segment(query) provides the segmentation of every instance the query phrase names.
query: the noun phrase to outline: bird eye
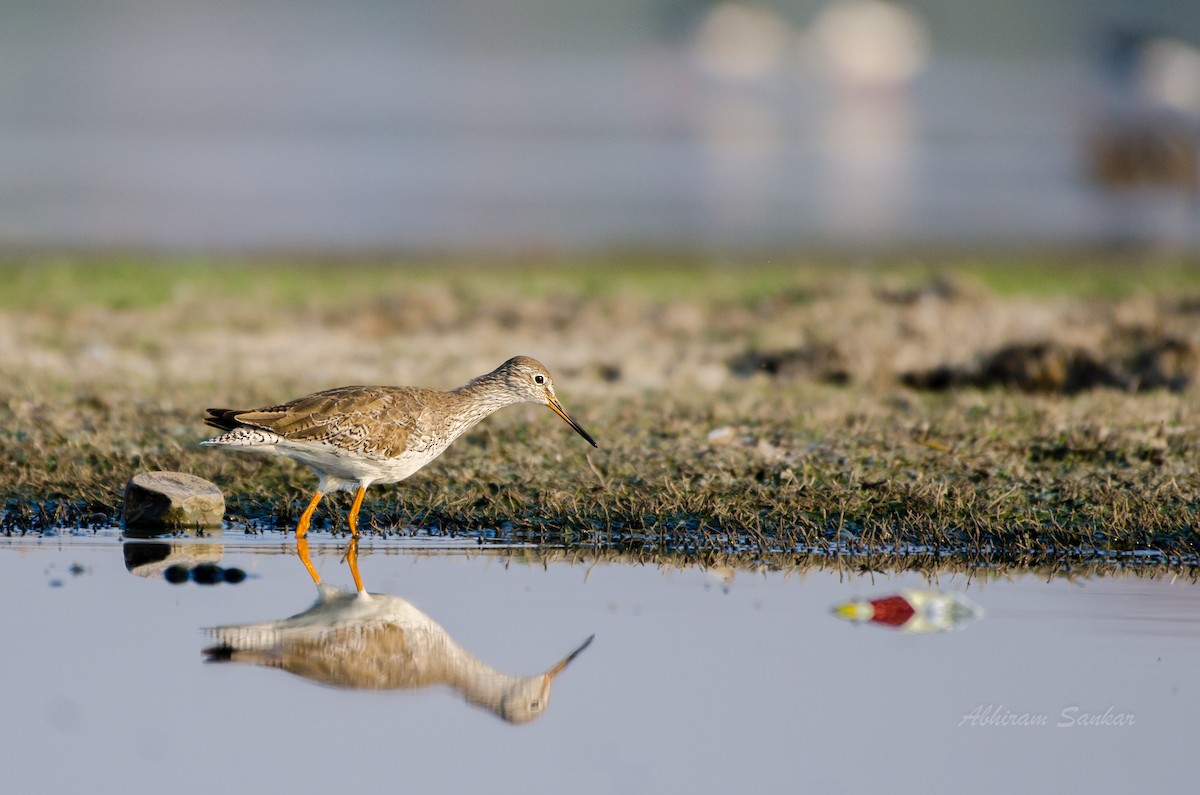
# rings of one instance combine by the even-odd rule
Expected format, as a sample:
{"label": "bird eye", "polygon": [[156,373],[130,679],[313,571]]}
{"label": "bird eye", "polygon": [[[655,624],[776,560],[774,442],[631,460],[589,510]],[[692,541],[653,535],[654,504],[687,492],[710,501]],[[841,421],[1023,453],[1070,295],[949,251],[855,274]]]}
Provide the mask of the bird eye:
{"label": "bird eye", "polygon": [[533,377],[536,384],[545,384],[545,378],[542,374],[538,374]]}

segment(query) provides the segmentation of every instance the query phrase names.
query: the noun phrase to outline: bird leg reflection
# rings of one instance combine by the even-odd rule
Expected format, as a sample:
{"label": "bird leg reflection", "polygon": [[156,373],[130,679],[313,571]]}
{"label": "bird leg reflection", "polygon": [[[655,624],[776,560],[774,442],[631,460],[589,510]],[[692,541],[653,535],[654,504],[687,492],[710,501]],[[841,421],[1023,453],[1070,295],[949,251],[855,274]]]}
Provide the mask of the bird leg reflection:
{"label": "bird leg reflection", "polygon": [[309,544],[308,539],[302,536],[298,536],[297,541],[297,552],[302,563],[317,586],[321,587],[321,578],[312,563],[309,550]]}
{"label": "bird leg reflection", "polygon": [[[358,539],[352,536],[344,561],[348,563],[358,593],[365,593],[358,566]],[[310,550],[308,538],[297,538],[297,554],[308,573],[318,587],[322,586],[322,581],[311,560]]]}
{"label": "bird leg reflection", "polygon": [[[362,582],[358,566],[358,537],[356,535],[351,538],[345,559],[349,566],[358,594],[365,594],[365,589]],[[360,497],[363,491],[360,489]]]}

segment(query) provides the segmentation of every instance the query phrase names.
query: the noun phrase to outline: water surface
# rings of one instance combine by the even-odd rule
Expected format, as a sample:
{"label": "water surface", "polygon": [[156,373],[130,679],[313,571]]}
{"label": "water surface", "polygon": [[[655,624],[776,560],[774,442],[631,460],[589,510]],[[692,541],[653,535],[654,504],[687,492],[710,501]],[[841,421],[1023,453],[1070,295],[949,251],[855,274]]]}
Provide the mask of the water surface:
{"label": "water surface", "polygon": [[[7,727],[0,754],[12,792],[91,790],[99,782],[119,782],[127,792],[315,791],[674,792],[940,792],[1184,790],[1189,786],[1200,646],[1196,583],[1130,576],[1048,582],[1034,575],[992,580],[945,575],[931,586],[968,595],[987,612],[960,631],[919,635],[838,620],[829,611],[837,602],[932,585],[919,575],[852,575],[829,570],[712,572],[619,564],[543,564],[518,549],[492,553],[474,547],[423,549],[396,541],[364,541],[359,566],[368,590],[402,597],[487,665],[515,675],[542,672],[594,633],[595,641],[558,677],[545,713],[525,725],[511,725],[445,687],[379,692],[321,685],[279,669],[203,662],[204,627],[280,619],[308,609],[317,594],[288,537],[171,539],[172,561],[205,560],[247,572],[240,584],[171,584],[152,560],[164,549],[105,533],[0,541],[0,569],[10,598],[0,623],[7,663],[0,691]],[[314,566],[327,584],[352,588],[340,541],[313,540]]]}

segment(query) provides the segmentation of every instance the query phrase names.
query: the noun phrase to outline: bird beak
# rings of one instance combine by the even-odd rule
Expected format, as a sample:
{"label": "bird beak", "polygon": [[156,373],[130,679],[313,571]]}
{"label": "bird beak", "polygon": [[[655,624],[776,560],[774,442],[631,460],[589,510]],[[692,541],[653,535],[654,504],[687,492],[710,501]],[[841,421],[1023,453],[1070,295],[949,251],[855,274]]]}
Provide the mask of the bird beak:
{"label": "bird beak", "polygon": [[551,680],[561,672],[565,667],[585,650],[592,642],[595,636],[593,635],[587,639],[574,651],[547,671],[544,675],[547,681]]}
{"label": "bird beak", "polygon": [[598,448],[598,444],[584,428],[570,416],[556,398],[547,396],[547,405],[578,433],[594,447]]}

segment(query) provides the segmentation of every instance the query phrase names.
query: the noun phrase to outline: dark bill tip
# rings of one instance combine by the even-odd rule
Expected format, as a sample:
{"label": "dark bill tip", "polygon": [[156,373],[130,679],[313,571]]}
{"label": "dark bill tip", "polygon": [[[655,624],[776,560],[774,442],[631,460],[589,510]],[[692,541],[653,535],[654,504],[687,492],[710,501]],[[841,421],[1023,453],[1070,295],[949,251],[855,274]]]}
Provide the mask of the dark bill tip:
{"label": "dark bill tip", "polygon": [[569,414],[558,402],[553,400],[548,402],[549,407],[556,413],[580,435],[594,447],[598,449],[598,444],[588,432],[576,421]]}

